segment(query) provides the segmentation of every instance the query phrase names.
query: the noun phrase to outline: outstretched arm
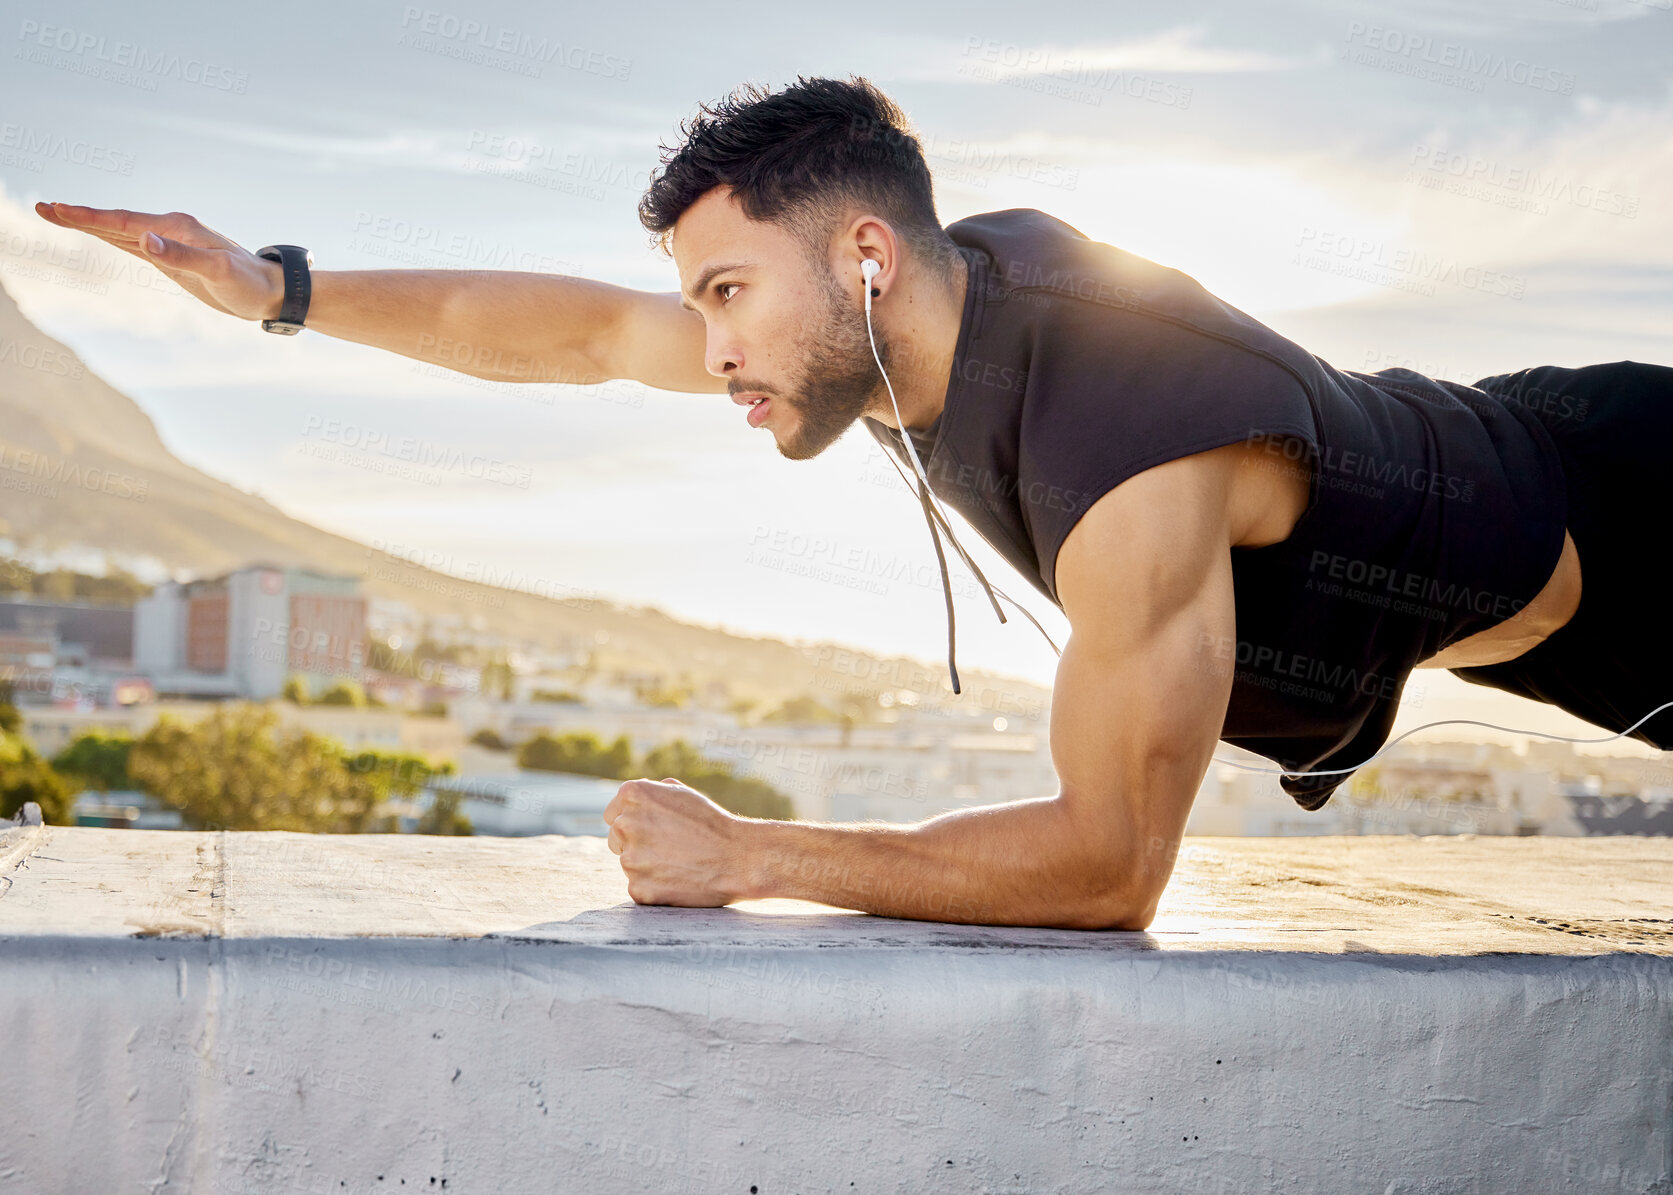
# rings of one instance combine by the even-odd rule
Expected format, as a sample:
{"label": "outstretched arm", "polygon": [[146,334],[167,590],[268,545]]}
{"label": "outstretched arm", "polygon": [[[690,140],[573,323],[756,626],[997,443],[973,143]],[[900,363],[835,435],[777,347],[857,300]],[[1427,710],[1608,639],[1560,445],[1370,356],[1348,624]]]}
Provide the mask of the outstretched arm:
{"label": "outstretched arm", "polygon": [[950,812],[915,824],[817,824],[737,818],[682,784],[644,780],[626,781],[605,812],[611,848],[619,853],[633,899],[648,904],[717,905],[744,898],[795,897],[889,916],[953,922],[1142,930],[1153,920],[1189,811],[1221,731],[1233,678],[1226,660],[1235,622],[1228,521],[1229,457],[1221,452],[1181,458],[1138,474],[1104,495],[1077,523],[1058,555],[1056,584],[1072,629],[1059,663],[1051,711],[1051,751],[1060,782],[1057,795]]}
{"label": "outstretched arm", "polygon": [[[312,270],[307,328],[325,335],[360,343],[488,380],[586,385],[620,377],[665,390],[699,393],[726,392],[728,383],[705,370],[703,317],[680,306],[677,295],[645,292],[566,275],[510,271],[442,270]],[[92,235],[147,262],[215,310],[250,321],[277,317],[284,293],[280,263],[263,260],[184,212],[158,214],[40,202],[35,209],[47,221]],[[144,239],[148,233],[162,238],[155,251]]]}

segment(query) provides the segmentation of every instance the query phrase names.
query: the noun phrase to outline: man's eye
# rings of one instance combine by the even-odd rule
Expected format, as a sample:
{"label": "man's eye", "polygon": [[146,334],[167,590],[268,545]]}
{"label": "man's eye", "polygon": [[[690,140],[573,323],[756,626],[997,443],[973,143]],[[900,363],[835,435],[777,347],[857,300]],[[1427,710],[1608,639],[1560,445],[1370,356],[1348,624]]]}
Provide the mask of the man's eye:
{"label": "man's eye", "polygon": [[[730,283],[718,284],[716,288],[717,292],[723,291],[730,287],[737,287],[742,284]],[[723,305],[730,296],[723,296],[722,300]]]}

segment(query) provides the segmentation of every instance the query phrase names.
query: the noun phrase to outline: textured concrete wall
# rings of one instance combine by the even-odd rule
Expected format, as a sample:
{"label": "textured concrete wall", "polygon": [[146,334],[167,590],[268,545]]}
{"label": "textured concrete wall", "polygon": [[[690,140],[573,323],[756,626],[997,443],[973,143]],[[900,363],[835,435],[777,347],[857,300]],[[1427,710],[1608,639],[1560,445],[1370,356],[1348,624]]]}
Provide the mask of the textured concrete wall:
{"label": "textured concrete wall", "polygon": [[[1550,928],[1551,950],[1418,950],[1369,919],[1293,918],[1254,888],[1262,916],[1195,922],[1186,910],[1150,934],[1103,934],[896,922],[779,901],[725,910],[644,909],[613,895],[598,840],[541,839],[480,843],[47,829],[0,852],[0,1190],[36,1192],[881,1192],[1667,1192],[1673,1185],[1673,955],[1647,919],[1646,942],[1626,950]],[[1239,845],[1222,840],[1186,856],[1198,880],[1238,858]],[[353,879],[331,860],[342,851],[388,867]],[[1292,945],[1248,944],[1262,924],[1292,935]],[[1330,842],[1290,844],[1316,865]],[[1404,906],[1406,921],[1439,915]]]}

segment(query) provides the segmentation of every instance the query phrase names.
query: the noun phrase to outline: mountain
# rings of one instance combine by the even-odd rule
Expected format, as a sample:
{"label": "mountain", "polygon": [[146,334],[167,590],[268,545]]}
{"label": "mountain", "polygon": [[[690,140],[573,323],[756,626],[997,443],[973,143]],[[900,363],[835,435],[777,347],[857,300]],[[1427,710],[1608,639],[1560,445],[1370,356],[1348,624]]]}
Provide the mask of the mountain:
{"label": "mountain", "polygon": [[551,597],[474,582],[425,568],[293,518],[267,501],[181,462],[165,447],[152,421],[133,401],[88,369],[72,350],[35,328],[0,285],[0,536],[12,539],[21,552],[50,552],[74,547],[157,560],[175,575],[213,575],[256,561],[357,575],[367,595],[402,601],[423,615],[483,619],[487,631],[554,649],[592,645],[605,666],[688,681],[696,688],[722,681],[736,695],[769,702],[807,693],[829,706],[841,692],[871,693],[882,687],[914,689],[926,701],[945,699],[956,709],[981,709],[984,695],[992,712],[1038,717],[1048,704],[1048,691],[1030,682],[962,669],[963,696],[944,695],[945,665],[902,658],[883,659],[855,649],[747,637],[678,621],[655,609],[588,599]]}

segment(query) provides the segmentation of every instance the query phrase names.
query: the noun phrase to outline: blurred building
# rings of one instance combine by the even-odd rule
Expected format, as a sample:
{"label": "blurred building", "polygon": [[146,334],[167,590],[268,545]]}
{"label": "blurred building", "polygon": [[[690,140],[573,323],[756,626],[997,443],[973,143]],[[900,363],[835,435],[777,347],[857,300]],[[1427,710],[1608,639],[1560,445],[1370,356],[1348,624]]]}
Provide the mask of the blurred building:
{"label": "blurred building", "polygon": [[25,596],[0,597],[0,678],[11,686],[14,703],[23,706],[51,705],[86,708],[144,700],[149,688],[134,672],[134,612],[131,606],[80,600],[57,601]]}
{"label": "blurred building", "polygon": [[315,691],[341,679],[363,680],[368,606],[357,576],[255,563],[211,579],[162,583],[134,606],[134,661],[137,669],[149,676],[158,694],[191,697],[238,697],[260,700],[280,695],[289,674],[301,674]]}
{"label": "blurred building", "polygon": [[467,736],[488,728],[508,744],[518,745],[537,734],[594,733],[605,745],[624,735],[636,754],[681,739],[710,761],[728,766],[735,775],[760,779],[790,799],[797,817],[805,820],[913,822],[950,809],[1052,795],[1059,788],[1043,724],[1023,722],[1020,728],[1005,719],[897,711],[892,723],[754,723],[745,725],[733,714],[700,707],[649,707],[627,697],[595,703],[602,690],[596,686],[580,686],[590,699],[582,702],[498,702],[474,697],[453,702],[449,710]]}
{"label": "blurred building", "polygon": [[[619,781],[579,775],[515,769],[491,774],[436,777],[416,804],[420,809],[429,807],[438,792],[454,792],[461,795],[459,811],[469,818],[477,835],[524,836],[547,834],[607,836],[610,828],[601,815],[622,785]],[[403,830],[411,830],[414,825],[403,825]]]}

